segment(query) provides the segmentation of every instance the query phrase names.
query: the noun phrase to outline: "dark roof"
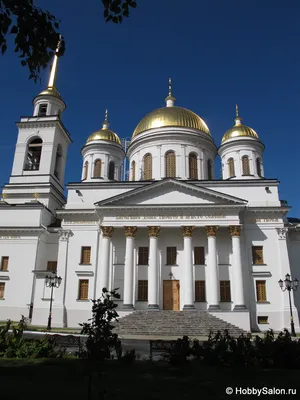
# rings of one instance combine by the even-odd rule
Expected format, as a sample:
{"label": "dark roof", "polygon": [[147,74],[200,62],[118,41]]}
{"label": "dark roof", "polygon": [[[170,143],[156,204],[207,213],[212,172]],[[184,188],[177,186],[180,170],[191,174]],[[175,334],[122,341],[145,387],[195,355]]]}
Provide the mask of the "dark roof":
{"label": "dark roof", "polygon": [[287,218],[290,223],[300,223],[300,218],[289,217]]}

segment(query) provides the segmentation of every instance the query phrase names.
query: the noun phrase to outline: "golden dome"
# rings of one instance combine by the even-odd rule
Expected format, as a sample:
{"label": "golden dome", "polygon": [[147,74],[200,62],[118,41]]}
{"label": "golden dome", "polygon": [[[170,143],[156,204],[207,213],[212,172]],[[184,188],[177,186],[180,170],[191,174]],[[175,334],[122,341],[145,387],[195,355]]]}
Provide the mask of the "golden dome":
{"label": "golden dome", "polygon": [[98,130],[88,137],[86,143],[97,140],[104,140],[111,141],[117,143],[121,145],[121,142],[117,134],[112,131],[108,129],[109,125],[108,118],[108,110],[106,110],[105,117],[105,121],[104,121],[102,129]]}
{"label": "golden dome", "polygon": [[89,137],[87,140],[87,143],[91,141],[98,140],[105,140],[115,142],[121,145],[121,142],[117,134],[110,130],[105,128],[103,128],[95,132],[91,135]]}
{"label": "golden dome", "polygon": [[255,138],[259,140],[259,136],[258,135],[253,129],[249,127],[244,125],[241,123],[242,119],[243,118],[239,117],[238,110],[238,106],[236,106],[236,118],[234,119],[235,123],[235,125],[227,131],[224,135],[222,139],[222,143],[223,143],[227,140],[238,137],[250,137],[248,136]]}
{"label": "golden dome", "polygon": [[206,134],[210,135],[210,132],[206,124],[198,115],[191,111],[187,109],[181,107],[173,106],[167,106],[155,110],[146,115],[139,123],[136,128],[132,136],[132,139],[141,133],[148,130],[156,128],[167,127],[180,127],[196,129]]}
{"label": "golden dome", "polygon": [[55,87],[48,87],[48,88],[44,90],[40,93],[39,94],[38,96],[42,96],[47,95],[53,96],[58,98],[61,99],[61,97],[58,91]]}

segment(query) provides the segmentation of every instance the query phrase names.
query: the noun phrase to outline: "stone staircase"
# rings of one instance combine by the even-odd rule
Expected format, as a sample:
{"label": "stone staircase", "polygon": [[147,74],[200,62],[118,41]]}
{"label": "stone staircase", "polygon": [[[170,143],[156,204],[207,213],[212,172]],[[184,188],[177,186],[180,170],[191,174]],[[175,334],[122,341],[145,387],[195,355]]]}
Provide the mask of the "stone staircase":
{"label": "stone staircase", "polygon": [[237,336],[246,332],[241,329],[221,319],[216,317],[205,311],[136,311],[124,317],[119,319],[113,332],[123,336],[174,336],[181,337],[185,335],[189,336],[191,338],[198,336],[208,336],[210,331],[217,332],[218,330],[222,332],[227,329],[232,336]]}

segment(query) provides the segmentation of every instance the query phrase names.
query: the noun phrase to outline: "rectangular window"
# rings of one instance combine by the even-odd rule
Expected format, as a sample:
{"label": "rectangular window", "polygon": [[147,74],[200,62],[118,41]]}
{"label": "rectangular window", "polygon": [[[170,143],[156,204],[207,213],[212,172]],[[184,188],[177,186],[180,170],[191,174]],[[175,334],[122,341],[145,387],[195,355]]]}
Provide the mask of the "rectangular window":
{"label": "rectangular window", "polygon": [[258,324],[268,324],[268,316],[258,316]]}
{"label": "rectangular window", "polygon": [[39,110],[38,115],[41,116],[46,116],[47,112],[47,104],[42,104],[39,106]]}
{"label": "rectangular window", "polygon": [[138,252],[138,265],[148,265],[149,252],[149,248],[147,247],[139,247]]}
{"label": "rectangular window", "polygon": [[177,259],[177,248],[175,247],[167,247],[167,265],[176,265]]}
{"label": "rectangular window", "polygon": [[5,283],[4,282],[0,282],[0,299],[4,299],[5,285]]}
{"label": "rectangular window", "polygon": [[91,247],[88,247],[86,246],[81,248],[81,264],[90,264],[91,254]]}
{"label": "rectangular window", "polygon": [[231,281],[227,280],[225,281],[220,281],[220,298],[221,302],[229,302],[231,301],[231,297],[230,282]]}
{"label": "rectangular window", "polygon": [[253,264],[257,265],[262,264],[264,264],[263,253],[263,246],[252,246],[252,256]]}
{"label": "rectangular window", "polygon": [[206,300],[205,283],[205,281],[197,280],[195,282],[195,301],[198,302],[205,302]]}
{"label": "rectangular window", "polygon": [[9,257],[7,256],[3,256],[1,259],[1,271],[7,271],[8,269],[8,265]]}
{"label": "rectangular window", "polygon": [[204,247],[194,247],[194,264],[197,265],[204,265],[205,263],[205,256]]}
{"label": "rectangular window", "polygon": [[256,286],[257,302],[265,302],[267,301],[266,290],[266,281],[264,280],[257,280],[256,282]]}
{"label": "rectangular window", "polygon": [[89,280],[79,280],[79,287],[78,296],[78,300],[88,300],[88,292]]}
{"label": "rectangular window", "polygon": [[138,301],[148,301],[148,280],[139,280],[138,283]]}
{"label": "rectangular window", "polygon": [[48,261],[47,264],[47,271],[50,272],[56,272],[57,270],[57,261]]}

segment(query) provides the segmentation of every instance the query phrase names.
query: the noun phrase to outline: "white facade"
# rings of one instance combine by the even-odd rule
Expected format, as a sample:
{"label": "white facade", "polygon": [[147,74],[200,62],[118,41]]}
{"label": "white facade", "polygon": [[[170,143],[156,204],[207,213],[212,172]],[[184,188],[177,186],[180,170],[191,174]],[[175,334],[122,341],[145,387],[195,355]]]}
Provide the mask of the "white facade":
{"label": "white facade", "polygon": [[[288,220],[286,215],[290,208],[278,198],[278,181],[264,176],[262,159],[264,147],[258,137],[237,136],[224,141],[218,150],[222,160],[223,180],[215,179],[214,164],[217,148],[210,133],[194,126],[188,110],[182,109],[186,118],[180,127],[175,119],[165,125],[159,120],[156,125],[137,134],[132,140],[127,153],[129,164],[129,181],[121,181],[121,167],[125,155],[121,145],[108,139],[93,140],[83,146],[83,173],[78,182],[67,185],[68,197],[64,199],[63,186],[67,150],[71,140],[61,121],[64,104],[60,98],[42,94],[35,99],[34,116],[21,119],[12,172],[8,185],[4,186],[0,206],[0,320],[18,320],[22,314],[30,317],[33,324],[46,326],[50,300],[50,289],[45,286],[45,278],[53,264],[57,263],[57,274],[62,277],[62,285],[54,291],[52,326],[76,327],[91,316],[91,299],[100,297],[103,287],[110,289],[119,288],[121,298],[119,302],[120,314],[146,309],[205,310],[244,329],[253,331],[289,328],[290,320],[288,294],[281,291],[277,282],[288,273],[295,279],[299,274],[298,261],[300,254],[299,220]],[[300,293],[291,296],[296,331],[300,331],[298,313],[300,305]],[[170,296],[165,282],[176,281],[178,292]],[[235,161],[235,174],[229,177],[227,165],[229,157]],[[102,159],[101,172],[95,177],[92,167],[97,159]],[[47,101],[48,106],[45,116],[39,116],[39,107]],[[109,177],[108,166],[110,161],[115,162],[114,177]],[[246,177],[242,156],[248,156]],[[174,103],[169,93],[166,106],[173,107]],[[151,166],[145,164],[145,155],[151,155]],[[32,147],[38,161],[32,161],[30,152]],[[86,160],[91,167],[86,176],[84,167]],[[260,161],[260,171],[257,170],[257,157]],[[166,160],[171,151],[173,158]]]}

